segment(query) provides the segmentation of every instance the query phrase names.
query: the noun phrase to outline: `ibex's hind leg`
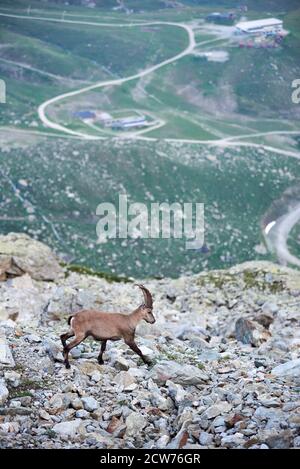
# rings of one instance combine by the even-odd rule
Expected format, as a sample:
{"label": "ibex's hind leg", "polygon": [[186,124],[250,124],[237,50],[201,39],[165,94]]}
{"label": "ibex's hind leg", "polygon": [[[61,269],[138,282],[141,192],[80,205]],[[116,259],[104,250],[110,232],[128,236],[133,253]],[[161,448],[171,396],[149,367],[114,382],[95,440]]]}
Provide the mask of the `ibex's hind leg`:
{"label": "ibex's hind leg", "polygon": [[134,341],[135,340],[126,340],[125,342],[136,354],[140,356],[144,363],[150,365],[151,363],[151,361],[145,357],[137,345]]}
{"label": "ibex's hind leg", "polygon": [[75,336],[75,339],[65,346],[64,347],[64,351],[63,353],[64,357],[64,361],[66,368],[70,368],[68,357],[70,350],[81,343],[86,337],[85,335],[81,335],[79,336]]}
{"label": "ibex's hind leg", "polygon": [[101,344],[101,348],[98,358],[98,362],[99,364],[103,364],[104,363],[103,358],[103,353],[105,352],[107,341],[105,340],[103,340]]}
{"label": "ibex's hind leg", "polygon": [[65,348],[67,344],[66,345],[66,340],[69,338],[74,336],[75,335],[73,331],[70,331],[66,333],[61,335],[60,337],[63,347]]}

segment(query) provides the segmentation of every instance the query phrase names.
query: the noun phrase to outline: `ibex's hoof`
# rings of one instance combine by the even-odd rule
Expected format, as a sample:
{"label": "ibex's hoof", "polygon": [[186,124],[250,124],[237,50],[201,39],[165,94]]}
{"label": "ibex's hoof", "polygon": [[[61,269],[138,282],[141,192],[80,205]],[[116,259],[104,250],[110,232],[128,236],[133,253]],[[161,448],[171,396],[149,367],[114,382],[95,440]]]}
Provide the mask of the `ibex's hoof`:
{"label": "ibex's hoof", "polygon": [[99,360],[98,358],[98,361],[99,365],[103,365],[104,363],[104,361],[103,360]]}
{"label": "ibex's hoof", "polygon": [[66,363],[65,366],[68,370],[69,369],[71,368],[69,363]]}

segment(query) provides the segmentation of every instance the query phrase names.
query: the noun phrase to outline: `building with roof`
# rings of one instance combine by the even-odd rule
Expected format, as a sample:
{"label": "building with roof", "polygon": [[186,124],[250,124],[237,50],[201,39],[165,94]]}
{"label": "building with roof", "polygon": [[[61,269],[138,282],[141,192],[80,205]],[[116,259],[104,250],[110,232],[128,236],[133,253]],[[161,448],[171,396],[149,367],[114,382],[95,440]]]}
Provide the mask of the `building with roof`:
{"label": "building with roof", "polygon": [[256,20],[237,23],[235,26],[236,28],[236,32],[240,34],[254,35],[263,34],[279,34],[283,32],[283,21],[275,18],[268,18],[266,19]]}
{"label": "building with roof", "polygon": [[74,113],[75,117],[79,117],[79,118],[84,120],[85,119],[93,119],[97,116],[96,115],[94,111],[86,110],[82,110]]}
{"label": "building with roof", "polygon": [[216,23],[223,23],[232,22],[235,18],[236,17],[234,13],[230,12],[213,12],[206,16],[206,21]]}
{"label": "building with roof", "polygon": [[115,119],[108,124],[111,128],[116,129],[126,130],[127,129],[139,127],[143,127],[147,125],[147,122],[145,116],[130,116],[123,118],[119,119]]}

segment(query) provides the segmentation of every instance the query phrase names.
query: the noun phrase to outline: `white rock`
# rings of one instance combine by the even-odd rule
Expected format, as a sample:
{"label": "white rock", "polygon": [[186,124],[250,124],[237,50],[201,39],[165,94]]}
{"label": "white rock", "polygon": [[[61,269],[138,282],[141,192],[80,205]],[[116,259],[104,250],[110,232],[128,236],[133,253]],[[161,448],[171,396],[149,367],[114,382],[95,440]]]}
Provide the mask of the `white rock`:
{"label": "white rock", "polygon": [[98,408],[99,406],[99,405],[95,398],[94,398],[90,396],[86,397],[82,397],[82,400],[84,408],[87,411],[92,412]]}
{"label": "white rock", "polygon": [[77,410],[75,415],[76,415],[77,418],[84,419],[89,418],[90,416],[89,412],[83,409],[78,409],[80,410]]}
{"label": "white rock", "polygon": [[185,399],[187,394],[186,392],[180,384],[177,384],[169,380],[165,383],[168,387],[169,394],[171,397],[177,403],[175,404],[180,404]]}
{"label": "white rock", "polygon": [[159,389],[158,385],[150,378],[148,381],[147,386],[148,389],[151,393],[160,392]]}
{"label": "white rock", "polygon": [[21,406],[21,402],[18,400],[12,400],[9,405],[11,406],[9,407],[18,408]]}
{"label": "white rock", "polygon": [[51,414],[56,414],[62,412],[62,411],[67,409],[70,404],[71,400],[68,395],[69,394],[61,393],[57,393],[52,396],[49,402],[51,409],[48,409]]}
{"label": "white rock", "polygon": [[264,443],[260,445],[260,449],[269,449],[269,447],[265,444]]}
{"label": "white rock", "polygon": [[77,434],[82,432],[82,423],[80,419],[77,419],[73,420],[59,423],[53,426],[53,428],[52,428],[54,432],[61,436],[68,437],[72,438],[73,437]]}
{"label": "white rock", "polygon": [[151,400],[152,404],[162,410],[168,410],[173,408],[174,406],[172,401],[169,397],[167,398],[166,398],[162,395],[160,390],[156,383],[155,384],[151,378],[150,378],[147,385],[148,389],[151,393]]}
{"label": "white rock", "polygon": [[186,429],[183,424],[183,426],[177,434],[170,442],[167,446],[168,449],[174,449],[185,448],[186,442],[187,444],[188,433]]}
{"label": "white rock", "polygon": [[92,413],[92,415],[93,419],[97,420],[101,420],[103,415],[105,411],[105,409],[100,407]]}
{"label": "white rock", "polygon": [[91,380],[97,383],[98,382],[100,381],[101,377],[101,373],[98,371],[94,371],[96,372],[93,372],[91,376]]}
{"label": "white rock", "polygon": [[5,384],[5,381],[2,379],[0,379],[0,405],[3,405],[6,401],[9,395],[9,392]]}
{"label": "white rock", "polygon": [[143,367],[130,367],[130,374],[135,378],[138,380],[140,380],[144,378],[147,373],[147,370]]}
{"label": "white rock", "polygon": [[139,347],[142,353],[146,358],[147,359],[152,360],[156,355],[155,351],[144,345],[142,345]]}
{"label": "white rock", "polygon": [[166,435],[163,435],[158,439],[156,443],[156,447],[160,449],[164,449],[170,441],[170,436],[165,434]]}
{"label": "white rock", "polygon": [[24,337],[26,341],[27,340],[30,343],[37,343],[42,342],[42,340],[38,335],[34,334],[29,334],[31,335],[28,335]]}
{"label": "white rock", "polygon": [[126,371],[129,369],[129,365],[127,360],[122,356],[118,355],[114,355],[112,361],[112,366],[114,366],[116,370]]}
{"label": "white rock", "polygon": [[221,441],[221,446],[224,447],[230,448],[234,448],[238,446],[244,446],[242,445],[246,442],[245,441],[243,434],[240,433],[236,433],[232,435],[227,435],[222,438]]}
{"label": "white rock", "polygon": [[282,377],[287,376],[296,376],[300,377],[300,358],[292,360],[291,360],[280,365],[279,365],[272,369],[271,374],[272,374],[279,377],[282,376]]}
{"label": "white rock", "polygon": [[125,424],[126,422],[126,435],[134,437],[139,436],[144,427],[147,425],[147,420],[140,414],[136,412],[131,412],[126,419]]}
{"label": "white rock", "polygon": [[115,381],[117,385],[119,391],[131,391],[135,389],[136,389],[137,385],[135,378],[127,371],[121,371],[115,376]]}
{"label": "white rock", "polygon": [[83,409],[83,405],[82,401],[79,397],[75,397],[75,398],[71,400],[71,405],[73,409],[78,410]]}
{"label": "white rock", "polygon": [[208,446],[208,445],[212,444],[213,440],[213,435],[207,432],[203,431],[202,431],[200,435],[199,440],[200,444],[204,446]]}
{"label": "white rock", "polygon": [[4,373],[5,380],[10,383],[13,387],[18,387],[19,383],[20,385],[20,380],[21,376],[20,374],[14,371],[8,371]]}
{"label": "white rock", "polygon": [[76,359],[80,358],[81,356],[81,349],[78,347],[76,347],[72,349],[70,353],[73,358]]}
{"label": "white rock", "polygon": [[151,402],[159,409],[164,411],[172,409],[174,406],[172,399],[168,397],[168,398],[163,397],[160,393],[157,393],[152,396]]}
{"label": "white rock", "polygon": [[269,429],[263,429],[258,432],[258,438],[261,443],[265,443],[269,448],[274,449],[287,449],[291,447],[293,439],[293,432],[289,429],[283,430],[279,430],[275,428]]}
{"label": "white rock", "polygon": [[59,360],[61,361],[63,360],[62,349],[62,345],[58,345],[60,344],[54,342],[50,339],[47,339],[47,338],[43,340],[43,346],[46,352],[53,361]]}
{"label": "white rock", "polygon": [[39,415],[41,419],[49,421],[50,419],[51,421],[51,417],[44,409],[40,409],[39,411]]}
{"label": "white rock", "polygon": [[297,436],[294,440],[293,444],[294,448],[300,448],[300,436]]}
{"label": "white rock", "polygon": [[4,366],[10,367],[14,367],[15,363],[11,352],[7,341],[5,335],[1,332],[0,339],[0,364]]}
{"label": "white rock", "polygon": [[159,383],[163,384],[169,380],[170,380],[177,384],[187,385],[191,385],[202,384],[209,380],[209,376],[197,367],[192,365],[184,364],[180,364],[174,361],[163,361],[156,364],[152,369],[150,375],[153,380]]}
{"label": "white rock", "polygon": [[18,433],[20,429],[18,422],[8,422],[0,424],[0,430],[6,433]]}
{"label": "white rock", "polygon": [[206,417],[209,419],[215,418],[216,417],[224,413],[225,413],[229,412],[232,408],[232,405],[229,403],[225,401],[222,401],[209,407],[205,412]]}
{"label": "white rock", "polygon": [[265,313],[271,313],[272,315],[277,313],[279,309],[278,305],[274,303],[270,302],[265,302],[262,307],[262,311]]}

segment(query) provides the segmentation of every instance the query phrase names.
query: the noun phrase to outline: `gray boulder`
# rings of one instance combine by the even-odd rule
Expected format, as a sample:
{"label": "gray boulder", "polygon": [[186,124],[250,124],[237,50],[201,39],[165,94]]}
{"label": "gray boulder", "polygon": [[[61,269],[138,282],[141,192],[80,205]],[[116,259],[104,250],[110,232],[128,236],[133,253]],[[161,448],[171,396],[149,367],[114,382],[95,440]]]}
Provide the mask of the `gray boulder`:
{"label": "gray boulder", "polygon": [[257,322],[252,321],[241,317],[236,321],[235,328],[235,336],[237,340],[245,344],[249,344],[253,346],[258,347],[264,342],[269,339],[271,334],[261,325]]}
{"label": "gray boulder", "polygon": [[156,382],[163,384],[170,380],[177,384],[186,385],[190,385],[203,384],[209,380],[209,376],[197,367],[193,365],[183,364],[178,363],[174,361],[162,361],[154,366],[150,374],[151,378]]}
{"label": "gray boulder", "polygon": [[128,436],[137,437],[143,429],[147,424],[147,420],[142,415],[137,412],[131,412],[126,419],[126,435]]}
{"label": "gray boulder", "polygon": [[292,360],[291,360],[277,366],[272,369],[272,374],[279,377],[288,377],[286,376],[293,377],[298,377],[300,380],[300,358]]}
{"label": "gray boulder", "polygon": [[55,280],[62,274],[63,270],[59,263],[57,258],[48,246],[40,242],[35,240],[23,233],[11,233],[7,235],[0,235],[0,280],[6,280],[7,277],[16,276],[20,276],[27,272],[34,280]]}

